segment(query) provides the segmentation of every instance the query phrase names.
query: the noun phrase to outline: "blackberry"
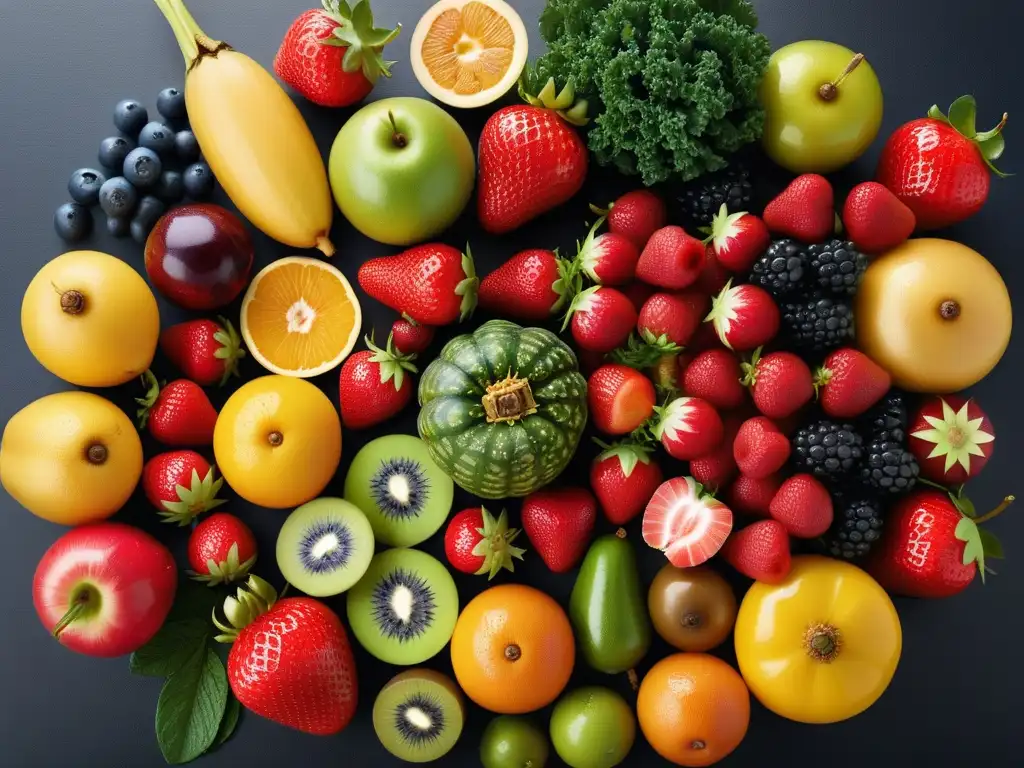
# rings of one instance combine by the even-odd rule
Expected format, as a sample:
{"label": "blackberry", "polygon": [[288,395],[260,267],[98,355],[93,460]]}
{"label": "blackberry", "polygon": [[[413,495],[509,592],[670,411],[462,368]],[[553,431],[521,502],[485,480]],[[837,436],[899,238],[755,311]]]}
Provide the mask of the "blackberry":
{"label": "blackberry", "polygon": [[752,188],[746,168],[739,166],[706,177],[699,186],[695,183],[685,190],[683,196],[679,198],[684,214],[697,226],[709,226],[724,203],[732,213],[749,210],[752,194]]}
{"label": "blackberry", "polygon": [[854,498],[851,502],[838,496],[836,520],[832,528],[826,536],[826,548],[833,557],[849,560],[859,560],[869,553],[872,545],[880,539],[883,525],[882,509],[878,502]]}
{"label": "blackberry", "polygon": [[868,265],[868,258],[856,249],[852,241],[834,240],[809,246],[807,252],[809,259],[809,269],[819,290],[838,295],[854,296]]}
{"label": "blackberry", "polygon": [[822,420],[813,423],[799,430],[793,441],[793,457],[797,471],[811,473],[817,476],[837,480],[850,473],[859,467],[863,454],[863,440],[852,424],[838,424],[828,420]]}
{"label": "blackberry", "polygon": [[861,470],[861,480],[867,485],[884,494],[899,494],[909,492],[916,484],[919,473],[919,466],[913,454],[899,443],[875,440],[868,446],[863,466]]}
{"label": "blackberry", "polygon": [[865,417],[865,432],[871,436],[872,441],[887,442],[906,445],[906,431],[908,427],[908,412],[905,394],[896,390],[891,390],[887,396],[869,410]]}
{"label": "blackberry", "polygon": [[774,296],[779,297],[791,294],[799,290],[807,277],[808,271],[808,255],[803,245],[791,239],[773,241],[765,254],[754,263],[750,278],[750,282],[766,290]]}
{"label": "blackberry", "polygon": [[782,307],[782,322],[788,336],[794,345],[806,351],[821,352],[851,344],[855,336],[853,310],[847,303],[839,299],[816,296],[809,301],[796,303],[785,303]]}

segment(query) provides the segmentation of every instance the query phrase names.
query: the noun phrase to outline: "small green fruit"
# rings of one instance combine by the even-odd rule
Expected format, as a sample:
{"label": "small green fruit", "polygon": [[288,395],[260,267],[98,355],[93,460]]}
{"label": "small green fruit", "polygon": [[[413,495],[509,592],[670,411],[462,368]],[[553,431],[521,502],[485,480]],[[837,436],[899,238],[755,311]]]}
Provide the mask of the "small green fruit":
{"label": "small green fruit", "polygon": [[636,722],[632,709],[618,693],[602,687],[585,687],[563,696],[554,707],[550,723],[550,736],[558,756],[572,768],[612,768],[620,764],[627,756],[635,740]]}
{"label": "small green fruit", "polygon": [[549,753],[549,743],[544,733],[527,718],[512,716],[499,716],[492,720],[485,730],[481,742],[480,757],[483,768],[542,768],[546,765]]}

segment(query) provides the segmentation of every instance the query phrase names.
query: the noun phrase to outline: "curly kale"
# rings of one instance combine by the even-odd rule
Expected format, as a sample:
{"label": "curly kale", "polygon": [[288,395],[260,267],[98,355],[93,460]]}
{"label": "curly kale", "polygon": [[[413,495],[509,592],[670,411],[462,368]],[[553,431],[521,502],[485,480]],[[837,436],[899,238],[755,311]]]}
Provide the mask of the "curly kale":
{"label": "curly kale", "polygon": [[600,164],[612,164],[625,174],[640,175],[647,186],[670,179],[685,181],[726,166],[728,156],[761,136],[765,116],[758,100],[758,89],[771,52],[767,37],[754,31],[758,18],[747,0],[548,0],[539,25],[549,50],[536,63],[538,77],[574,82],[578,94],[588,99],[594,119],[588,134],[589,148]]}

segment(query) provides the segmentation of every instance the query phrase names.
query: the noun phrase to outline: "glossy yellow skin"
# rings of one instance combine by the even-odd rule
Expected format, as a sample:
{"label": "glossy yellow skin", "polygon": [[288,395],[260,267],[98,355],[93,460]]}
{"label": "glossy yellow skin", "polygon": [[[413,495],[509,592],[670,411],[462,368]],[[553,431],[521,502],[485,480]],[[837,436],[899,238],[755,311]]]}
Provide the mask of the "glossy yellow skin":
{"label": "glossy yellow skin", "polygon": [[297,248],[319,248],[330,256],[334,250],[328,238],[333,216],[333,204],[324,164],[314,139],[297,106],[269,72],[248,56],[233,50],[222,50],[215,55],[203,55],[186,76],[185,95],[190,124],[208,164],[234,204],[251,223],[273,239]]}
{"label": "glossy yellow skin", "polygon": [[335,474],[341,457],[342,440],[340,419],[332,403],[317,387],[305,380],[271,374],[246,383],[231,396],[219,414],[214,433],[214,448],[216,463],[228,485],[243,498],[260,506],[272,508],[291,508],[316,498]]}
{"label": "glossy yellow skin", "polygon": [[[966,389],[985,377],[999,362],[1008,346],[1012,324],[1012,310],[1008,291],[996,268],[981,255],[968,247],[947,239],[916,238],[873,260],[858,291],[855,309],[857,346],[892,374],[894,385],[914,392],[945,393]],[[954,319],[943,319],[939,308],[949,299],[959,304],[959,315]]]}
{"label": "glossy yellow skin", "polygon": [[136,428],[124,412],[103,398],[91,393],[71,391],[45,396],[31,403],[14,415],[6,425],[0,445],[0,481],[9,494],[32,513],[46,520],[65,525],[76,525],[102,520],[116,513],[128,500],[137,485],[143,466],[143,451]]}
{"label": "glossy yellow skin", "polygon": [[[152,292],[142,277],[126,263],[110,255],[94,251],[72,251],[57,257],[42,267],[30,283],[24,296],[21,311],[22,332],[30,351],[47,370],[72,384],[89,387],[108,387],[123,384],[142,374],[152,363],[159,337],[160,322],[157,304]],[[85,302],[77,314],[64,310],[62,306],[76,290]]]}
{"label": "glossy yellow skin", "polygon": [[836,80],[855,56],[854,51],[831,42],[808,40],[784,46],[772,55],[761,85],[760,98],[766,112],[763,143],[767,153],[777,164],[795,173],[827,173],[844,167],[862,155],[877,136],[882,121],[883,93],[877,77],[868,60],[862,61],[838,87],[836,97],[830,101],[822,99],[818,91],[821,86]]}
{"label": "glossy yellow skin", "polygon": [[[899,618],[890,598],[871,576],[851,564],[819,556],[795,556],[791,572],[783,583],[772,585],[756,582],[742,601],[735,628],[735,647],[739,668],[751,692],[771,711],[794,721],[809,723],[831,723],[847,719],[869,708],[887,688],[895,672],[901,654],[902,636]],[[804,645],[809,626],[829,624],[840,630],[840,647],[830,664],[811,657]]]}

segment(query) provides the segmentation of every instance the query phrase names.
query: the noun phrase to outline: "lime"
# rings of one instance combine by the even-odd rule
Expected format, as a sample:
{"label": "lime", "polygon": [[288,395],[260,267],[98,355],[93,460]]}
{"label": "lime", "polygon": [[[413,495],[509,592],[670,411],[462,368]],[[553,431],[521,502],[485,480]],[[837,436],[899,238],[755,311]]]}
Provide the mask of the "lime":
{"label": "lime", "polygon": [[620,695],[606,688],[598,687],[585,687],[565,695],[555,704],[550,723],[550,735],[556,751],[560,758],[572,768],[612,768],[623,761],[632,747],[636,732],[636,720],[632,710]]}
{"label": "lime", "polygon": [[527,718],[512,716],[500,716],[492,720],[485,730],[481,741],[480,756],[483,768],[543,768],[546,764],[549,752],[548,741],[543,732]]}

